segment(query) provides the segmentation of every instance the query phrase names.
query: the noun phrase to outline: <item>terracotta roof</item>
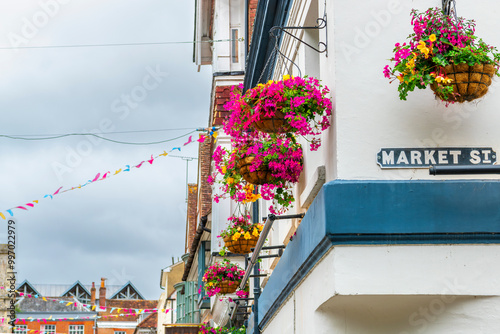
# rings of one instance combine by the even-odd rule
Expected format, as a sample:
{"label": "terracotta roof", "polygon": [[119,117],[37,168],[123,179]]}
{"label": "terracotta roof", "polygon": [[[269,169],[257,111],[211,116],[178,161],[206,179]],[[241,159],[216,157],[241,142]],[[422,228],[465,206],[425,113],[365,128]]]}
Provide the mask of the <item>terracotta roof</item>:
{"label": "terracotta roof", "polygon": [[214,102],[213,121],[212,125],[214,126],[223,125],[225,120],[229,115],[229,111],[224,107],[225,103],[230,100],[230,94],[233,86],[217,86],[215,89],[215,95]]}
{"label": "terracotta roof", "polygon": [[[118,314],[116,309],[120,308],[123,309],[127,309],[127,311],[122,310],[119,314],[126,314],[130,313],[135,314],[135,309],[153,309],[157,307],[158,301],[156,300],[106,300],[106,310],[98,313],[101,316],[103,316],[102,321],[114,321],[118,322],[127,321],[132,321],[136,322],[139,318],[139,315],[128,316],[110,317],[106,317],[109,315],[114,315]],[[110,313],[114,307],[113,313]]]}
{"label": "terracotta roof", "polygon": [[158,315],[157,313],[152,313],[141,322],[137,327],[138,328],[155,328],[157,327]]}

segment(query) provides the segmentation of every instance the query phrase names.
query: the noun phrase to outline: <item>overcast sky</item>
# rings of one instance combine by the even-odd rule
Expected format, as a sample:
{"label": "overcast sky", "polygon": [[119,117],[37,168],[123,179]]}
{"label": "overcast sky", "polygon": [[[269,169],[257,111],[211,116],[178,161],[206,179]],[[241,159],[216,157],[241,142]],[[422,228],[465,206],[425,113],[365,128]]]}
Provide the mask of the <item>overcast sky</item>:
{"label": "overcast sky", "polygon": [[[87,285],[105,276],[110,284],[123,284],[130,279],[146,298],[157,299],[159,295],[160,270],[171,264],[171,257],[183,255],[186,213],[185,193],[186,161],[178,158],[163,157],[128,173],[123,172],[106,180],[55,196],[52,200],[42,198],[46,194],[82,184],[97,174],[124,168],[187,142],[187,136],[172,142],[146,146],[122,145],[86,137],[71,137],[42,141],[25,141],[0,138],[0,211],[36,200],[41,202],[28,211],[14,210],[14,216],[17,220],[16,241],[18,283],[27,278],[31,283],[54,284],[70,284],[78,280]],[[203,67],[200,73],[192,62],[192,44],[169,45],[0,50],[0,135],[33,135],[168,129],[182,130],[103,135],[114,140],[132,142],[146,142],[170,139],[207,125],[210,97],[211,67]],[[193,37],[194,1],[152,0],[22,0],[2,0],[0,4],[0,48],[57,45],[191,41]],[[182,148],[176,155],[197,156],[198,142]],[[196,182],[196,162],[189,163],[189,182]],[[6,240],[6,224],[3,220],[2,243]]]}

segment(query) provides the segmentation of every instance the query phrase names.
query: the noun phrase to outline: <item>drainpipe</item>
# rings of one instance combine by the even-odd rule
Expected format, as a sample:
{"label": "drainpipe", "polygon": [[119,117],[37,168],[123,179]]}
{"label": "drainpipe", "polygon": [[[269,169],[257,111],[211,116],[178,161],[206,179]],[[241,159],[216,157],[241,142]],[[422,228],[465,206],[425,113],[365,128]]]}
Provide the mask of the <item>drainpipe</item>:
{"label": "drainpipe", "polygon": [[211,232],[210,229],[206,228],[206,224],[208,219],[206,214],[205,216],[200,217],[200,223],[198,227],[192,243],[191,248],[189,253],[189,257],[186,263],[182,279],[182,281],[186,281],[190,271],[194,258],[195,255],[202,235],[204,231]]}
{"label": "drainpipe", "polygon": [[246,62],[248,55],[249,35],[249,0],[246,0],[245,3],[245,57],[244,66],[245,66],[244,70],[246,71]]}

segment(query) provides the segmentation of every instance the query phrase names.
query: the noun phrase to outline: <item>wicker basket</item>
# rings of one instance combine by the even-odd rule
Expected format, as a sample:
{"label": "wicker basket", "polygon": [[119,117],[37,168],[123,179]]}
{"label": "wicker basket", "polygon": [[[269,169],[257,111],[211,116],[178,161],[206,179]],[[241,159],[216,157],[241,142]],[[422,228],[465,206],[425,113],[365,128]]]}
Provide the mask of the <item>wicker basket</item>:
{"label": "wicker basket", "polygon": [[230,252],[237,254],[247,254],[251,252],[251,248],[253,248],[257,245],[258,238],[253,235],[251,235],[252,239],[246,239],[242,236],[237,240],[232,240],[232,236],[227,236],[223,239],[226,247],[227,247]]}
{"label": "wicker basket", "polygon": [[241,282],[235,281],[233,281],[225,280],[219,283],[218,286],[221,289],[219,293],[222,294],[229,294],[233,293],[237,290],[240,283]]}
{"label": "wicker basket", "polygon": [[251,172],[249,168],[255,158],[256,157],[250,156],[246,156],[248,157],[243,158],[238,161],[238,166],[240,174],[247,182],[256,185],[260,185],[268,183],[273,183],[274,178],[271,173],[271,172],[268,168],[264,166],[260,166],[258,170]]}
{"label": "wicker basket", "polygon": [[285,119],[285,115],[279,110],[275,110],[273,117],[267,117],[260,113],[260,119],[253,122],[254,128],[262,132],[271,133],[282,133],[289,132],[291,128],[287,121]]}
{"label": "wicker basket", "polygon": [[460,64],[453,64],[440,68],[440,73],[446,73],[447,76],[453,80],[452,83],[448,84],[453,86],[453,91],[456,95],[448,96],[448,99],[444,99],[442,94],[436,92],[437,84],[431,85],[431,88],[440,99],[444,101],[452,102],[452,101],[461,103],[467,101],[472,101],[485,95],[496,71],[493,65],[489,64],[475,64],[474,66],[470,66],[465,63]]}

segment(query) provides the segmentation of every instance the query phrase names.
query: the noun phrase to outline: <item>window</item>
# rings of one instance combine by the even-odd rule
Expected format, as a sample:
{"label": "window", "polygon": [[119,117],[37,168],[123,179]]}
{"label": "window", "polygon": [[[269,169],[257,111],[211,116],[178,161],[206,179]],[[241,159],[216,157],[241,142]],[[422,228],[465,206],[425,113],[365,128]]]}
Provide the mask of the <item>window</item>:
{"label": "window", "polygon": [[232,37],[231,49],[232,63],[237,63],[239,62],[238,53],[239,52],[238,47],[238,29],[231,29],[231,37]]}
{"label": "window", "polygon": [[69,334],[84,334],[84,325],[70,325],[69,328]]}
{"label": "window", "polygon": [[27,325],[16,325],[14,332],[16,334],[26,334],[27,332]]}
{"label": "window", "polygon": [[126,332],[124,331],[114,331],[114,334],[126,334]]}
{"label": "window", "polygon": [[56,325],[43,325],[41,329],[45,334],[55,334],[56,332]]}

